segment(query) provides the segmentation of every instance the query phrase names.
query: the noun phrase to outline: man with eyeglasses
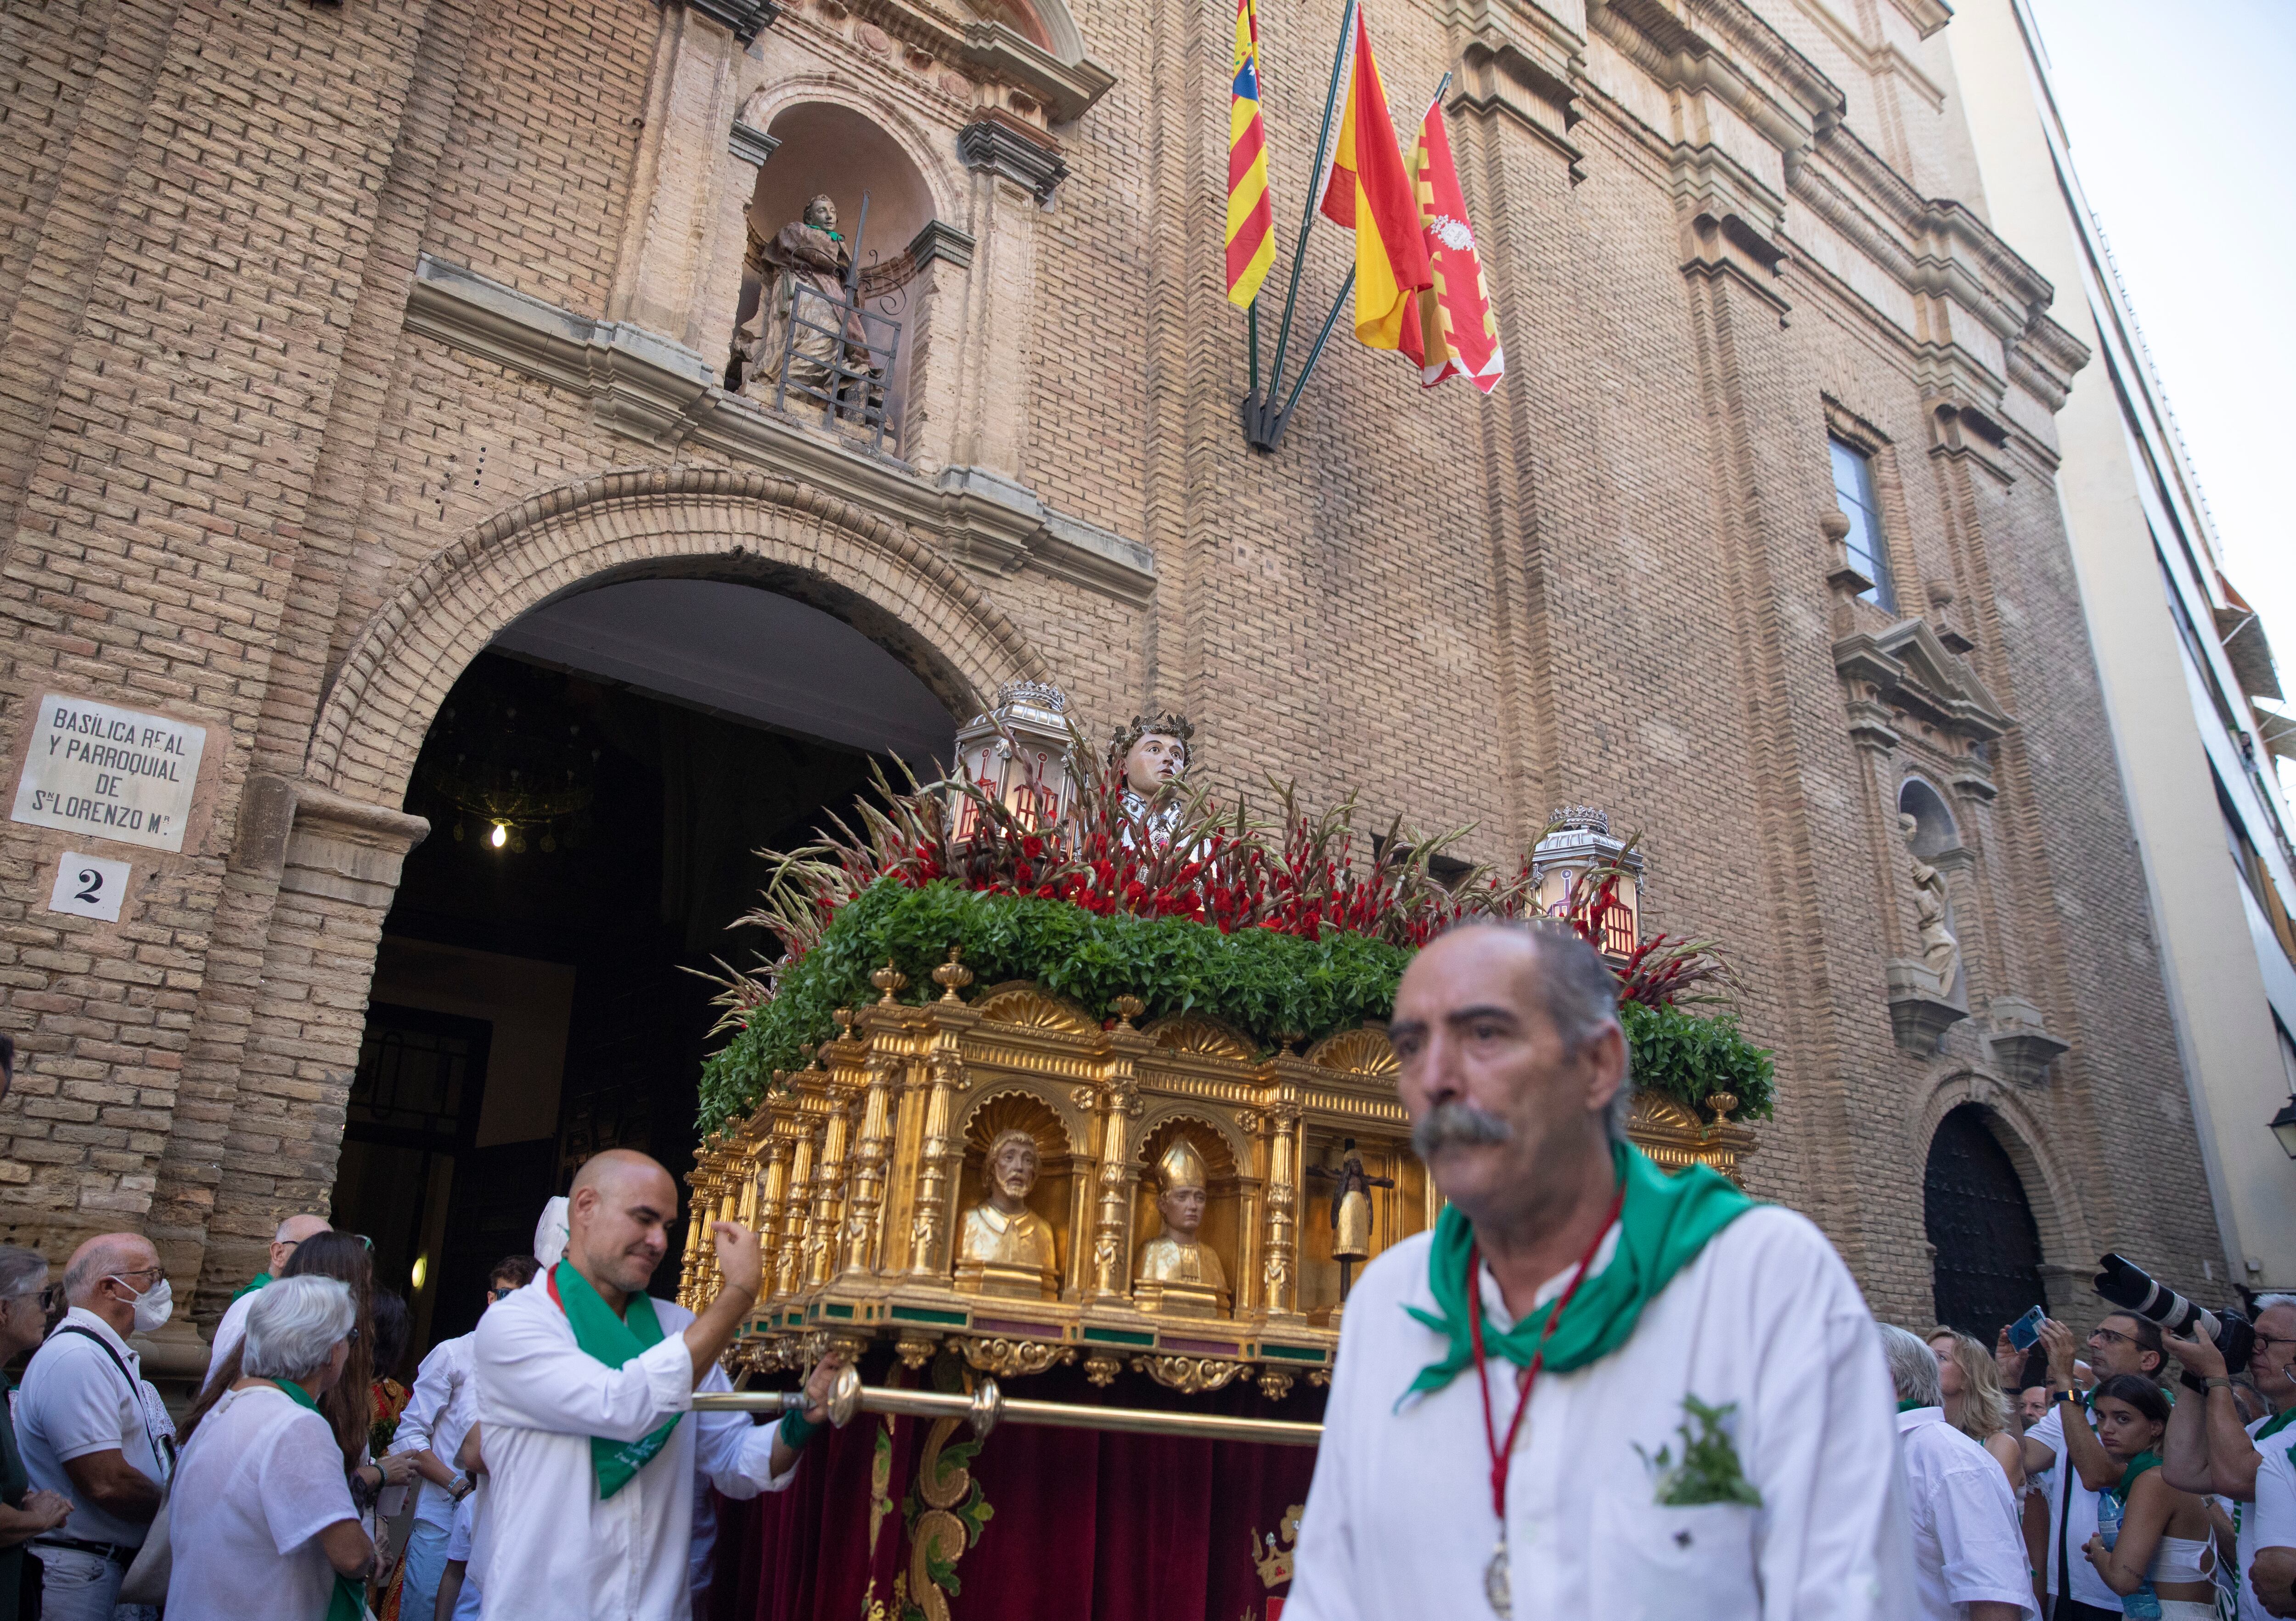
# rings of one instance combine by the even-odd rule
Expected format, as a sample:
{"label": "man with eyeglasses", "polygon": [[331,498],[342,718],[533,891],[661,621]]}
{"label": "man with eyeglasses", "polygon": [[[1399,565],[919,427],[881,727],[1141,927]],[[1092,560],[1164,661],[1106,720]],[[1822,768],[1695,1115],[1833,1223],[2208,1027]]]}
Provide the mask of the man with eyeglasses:
{"label": "man with eyeglasses", "polygon": [[[2120,1480],[2124,1465],[2112,1460],[2095,1436],[2085,1399],[2078,1388],[2074,1333],[2060,1321],[2045,1319],[2038,1339],[2046,1355],[2049,1406],[2046,1415],[2024,1436],[2024,1458],[2029,1475],[2049,1471],[2049,1545],[2045,1568],[2053,1621],[2116,1621],[2123,1614],[2120,1599],[2080,1551],[2096,1532],[2099,1494]],[[2166,1362],[2162,1335],[2156,1323],[2118,1312],[2102,1319],[2087,1338],[2088,1361],[2097,1382],[2127,1372],[2158,1382]],[[2081,1421],[2069,1421],[2069,1411]]]}
{"label": "man with eyeglasses", "polygon": [[211,1380],[231,1352],[243,1339],[246,1316],[255,1294],[282,1273],[302,1241],[332,1229],[325,1218],[310,1213],[290,1216],[279,1224],[268,1250],[267,1267],[234,1293],[210,1340],[210,1358],[206,1379]]}
{"label": "man with eyeglasses", "polygon": [[[2212,1341],[2169,1337],[2166,1343],[2184,1367],[2183,1382],[2194,1394],[2176,1404],[2162,1445],[2162,1471],[2170,1485],[2181,1490],[2233,1498],[2238,1537],[2236,1566],[2243,1621],[2290,1610],[2265,1609],[2249,1573],[2264,1549],[2296,1543],[2296,1474],[2292,1474],[2289,1449],[2295,1441],[2296,1405],[2296,1296],[2278,1294],[2258,1297],[2249,1373],[2271,1412],[2255,1421],[2243,1421],[2223,1357]],[[2272,1581],[2264,1583],[2286,1596],[2287,1580]],[[2266,1560],[2267,1571],[2279,1561]]]}
{"label": "man with eyeglasses", "polygon": [[31,1360],[16,1401],[18,1436],[30,1486],[68,1497],[73,1509],[64,1527],[35,1538],[30,1547],[44,1566],[44,1621],[111,1621],[119,1586],[158,1509],[168,1471],[169,1451],[154,1426],[136,1352],[127,1344],[128,1333],[155,1333],[173,1310],[170,1288],[153,1245],[137,1233],[114,1233],[89,1239],[72,1254],[62,1278],[70,1309]]}
{"label": "man with eyeglasses", "polygon": [[[390,1453],[413,1454],[417,1493],[407,1547],[400,1614],[427,1621],[432,1615],[457,1503],[471,1488],[471,1479],[458,1472],[453,1462],[477,1415],[477,1387],[472,1354],[476,1330],[439,1342],[422,1360],[411,1396],[394,1434]],[[489,1273],[486,1311],[531,1281],[540,1269],[532,1256],[505,1256]]]}

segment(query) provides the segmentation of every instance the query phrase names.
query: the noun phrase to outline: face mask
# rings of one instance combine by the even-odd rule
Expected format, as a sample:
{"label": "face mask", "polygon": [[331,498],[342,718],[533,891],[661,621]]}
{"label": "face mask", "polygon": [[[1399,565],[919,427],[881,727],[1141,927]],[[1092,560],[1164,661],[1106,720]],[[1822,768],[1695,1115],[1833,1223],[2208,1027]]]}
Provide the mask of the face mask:
{"label": "face mask", "polygon": [[133,1301],[133,1332],[144,1334],[153,1333],[168,1322],[172,1315],[172,1291],[168,1280],[163,1275],[152,1288],[135,1296]]}

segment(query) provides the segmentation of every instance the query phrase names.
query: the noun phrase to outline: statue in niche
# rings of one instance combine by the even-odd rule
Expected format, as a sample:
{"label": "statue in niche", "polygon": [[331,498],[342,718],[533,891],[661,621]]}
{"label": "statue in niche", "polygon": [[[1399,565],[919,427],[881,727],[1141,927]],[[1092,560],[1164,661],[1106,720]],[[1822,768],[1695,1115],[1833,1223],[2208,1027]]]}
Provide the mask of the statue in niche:
{"label": "statue in niche", "polygon": [[1350,1289],[1352,1265],[1370,1257],[1372,1208],[1369,1190],[1374,1187],[1390,1189],[1396,1185],[1392,1178],[1370,1176],[1352,1138],[1344,1142],[1340,1168],[1333,1170],[1320,1167],[1308,1167],[1308,1176],[1331,1181],[1330,1216],[1332,1231],[1332,1255],[1341,1265],[1341,1299],[1344,1302]]}
{"label": "statue in niche", "polygon": [[[1168,712],[1152,717],[1136,715],[1128,726],[1119,728],[1111,741],[1108,761],[1122,776],[1121,802],[1126,819],[1144,825],[1150,844],[1159,851],[1168,847],[1179,829],[1189,743],[1194,728],[1184,716]],[[1124,839],[1128,848],[1132,841],[1128,831]]]}
{"label": "statue in niche", "polygon": [[1026,1131],[1010,1129],[999,1133],[989,1144],[982,1167],[988,1196],[964,1216],[959,1233],[955,1267],[955,1288],[981,1293],[1034,1298],[1057,1298],[1059,1281],[1054,1236],[1049,1224],[1025,1202],[1038,1176],[1039,1155],[1035,1138]]}
{"label": "statue in niche", "polygon": [[1948,926],[1949,900],[1942,874],[1913,849],[1920,824],[1911,815],[1900,815],[1899,823],[1912,857],[1911,873],[1915,889],[1916,962],[1933,982],[1938,997],[1949,998],[1961,971],[1958,942]]}
{"label": "statue in niche", "polygon": [[1157,1206],[1163,1225],[1163,1233],[1142,1246],[1136,1272],[1135,1299],[1143,1309],[1183,1314],[1214,1314],[1226,1312],[1230,1298],[1219,1258],[1199,1237],[1209,1199],[1208,1170],[1197,1150],[1184,1138],[1175,1141],[1158,1163],[1160,1191]]}
{"label": "statue in niche", "polygon": [[[867,374],[866,387],[846,381],[838,399],[839,414],[856,417],[882,407],[885,380],[860,315],[847,306],[846,278],[853,273],[853,256],[838,227],[837,206],[825,193],[808,201],[799,219],[787,224],[768,241],[750,231],[744,270],[758,278],[760,289],[756,311],[736,329],[726,375],[729,389],[771,405],[780,389],[785,349],[791,364],[790,389],[830,393],[836,362]],[[857,280],[853,302],[863,304],[898,290],[914,273],[914,262],[906,251],[889,265],[863,268]],[[809,287],[831,303],[805,300],[808,326],[799,329],[793,350],[789,342],[798,287]],[[841,335],[816,328],[836,326],[838,309],[846,307]]]}

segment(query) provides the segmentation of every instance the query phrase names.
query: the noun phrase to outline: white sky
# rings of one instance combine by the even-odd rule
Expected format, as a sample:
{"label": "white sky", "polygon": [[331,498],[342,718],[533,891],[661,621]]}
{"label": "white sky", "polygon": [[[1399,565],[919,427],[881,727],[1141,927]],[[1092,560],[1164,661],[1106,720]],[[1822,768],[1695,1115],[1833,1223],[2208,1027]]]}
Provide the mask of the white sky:
{"label": "white sky", "polygon": [[2052,80],[2082,185],[2104,229],[2212,515],[2229,580],[2263,617],[2286,691],[2296,700],[2296,544],[2280,484],[2292,460],[2290,390],[2296,383],[2296,178],[2282,151],[2287,86],[2296,80],[2296,0],[2030,0],[2052,69]]}

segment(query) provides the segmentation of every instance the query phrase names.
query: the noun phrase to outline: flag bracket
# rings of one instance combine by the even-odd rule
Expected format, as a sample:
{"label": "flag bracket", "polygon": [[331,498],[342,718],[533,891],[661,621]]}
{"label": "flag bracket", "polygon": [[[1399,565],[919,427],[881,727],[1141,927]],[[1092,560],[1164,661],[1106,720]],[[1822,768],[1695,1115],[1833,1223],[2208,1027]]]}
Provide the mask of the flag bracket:
{"label": "flag bracket", "polygon": [[[1283,374],[1316,203],[1317,188],[1324,173],[1357,0],[1348,0],[1343,15],[1300,232],[1294,249],[1275,352],[1264,392],[1261,387],[1258,297],[1247,308],[1250,386],[1239,403],[1239,421],[1247,444],[1255,453],[1274,454],[1279,447],[1305,388],[1316,370],[1355,284],[1356,272],[1350,267],[1287,394],[1284,390]],[[1439,106],[1454,77],[1446,71],[1432,100]]]}

